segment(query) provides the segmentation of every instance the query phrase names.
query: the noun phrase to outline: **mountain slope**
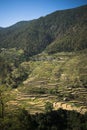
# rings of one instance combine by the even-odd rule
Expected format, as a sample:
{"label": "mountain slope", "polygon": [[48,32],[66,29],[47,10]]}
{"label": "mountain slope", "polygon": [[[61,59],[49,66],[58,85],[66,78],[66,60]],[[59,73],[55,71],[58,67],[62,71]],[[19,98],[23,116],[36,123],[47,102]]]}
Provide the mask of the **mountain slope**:
{"label": "mountain slope", "polygon": [[85,48],[87,48],[87,10],[87,6],[83,6],[73,9],[65,10],[61,11],[57,11],[51,14],[44,17],[42,17],[38,19],[30,21],[26,21],[20,22],[10,27],[6,28],[1,28],[0,31],[0,48],[12,48],[23,49],[25,52],[26,56],[31,56],[39,53],[46,49],[47,52],[50,53],[58,52],[63,51],[74,51],[81,50]]}
{"label": "mountain slope", "polygon": [[[10,27],[6,28],[0,28],[0,92],[2,92],[2,87],[10,91],[4,93],[9,95],[10,98],[5,107],[13,112],[19,108],[24,108],[32,113],[44,112],[45,108],[45,103],[48,101],[52,103],[55,110],[61,107],[64,109],[75,110],[84,114],[87,110],[87,53],[87,6],[83,6],[75,9],[66,10],[62,11],[58,11],[46,16],[47,17],[42,17],[36,20],[28,21],[23,21],[16,24]],[[7,96],[4,97],[7,98]]]}
{"label": "mountain slope", "polygon": [[[14,66],[15,65],[11,63],[7,64],[5,63],[1,69],[1,61],[0,66],[1,70],[3,69],[2,73],[4,74],[2,78],[2,84],[6,85],[8,89],[10,87],[16,89],[11,89],[11,94],[15,96],[13,100],[11,98],[11,104],[9,104],[14,106],[10,109],[14,108],[18,108],[18,106],[22,106],[21,107],[26,109],[33,113],[40,112],[44,111],[44,104],[48,101],[52,102],[53,103],[60,103],[60,107],[58,104],[57,108],[63,107],[62,105],[66,106],[70,106],[68,110],[77,110],[78,112],[85,113],[86,110],[87,112],[87,59],[87,48],[86,50],[78,52],[79,53],[71,52],[65,52],[57,53],[50,55],[43,53],[36,55],[30,58],[30,61],[20,63],[18,67]],[[68,107],[64,107],[65,110]]]}

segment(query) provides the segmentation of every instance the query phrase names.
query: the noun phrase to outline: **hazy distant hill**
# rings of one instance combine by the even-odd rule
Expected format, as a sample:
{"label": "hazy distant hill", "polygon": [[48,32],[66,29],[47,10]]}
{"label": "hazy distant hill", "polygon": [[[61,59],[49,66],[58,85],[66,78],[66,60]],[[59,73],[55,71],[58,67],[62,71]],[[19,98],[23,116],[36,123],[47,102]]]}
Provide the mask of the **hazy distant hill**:
{"label": "hazy distant hill", "polygon": [[16,24],[10,27],[6,28],[0,28],[0,48],[14,48],[14,47],[19,49],[20,48],[24,50],[28,57],[29,56],[36,54],[37,54],[45,50],[49,53],[59,52],[64,51],[74,51],[81,50],[85,48],[87,48],[87,6],[83,6],[74,9],[70,9],[61,11],[57,11],[44,17],[42,17],[38,19],[30,21],[23,21]]}

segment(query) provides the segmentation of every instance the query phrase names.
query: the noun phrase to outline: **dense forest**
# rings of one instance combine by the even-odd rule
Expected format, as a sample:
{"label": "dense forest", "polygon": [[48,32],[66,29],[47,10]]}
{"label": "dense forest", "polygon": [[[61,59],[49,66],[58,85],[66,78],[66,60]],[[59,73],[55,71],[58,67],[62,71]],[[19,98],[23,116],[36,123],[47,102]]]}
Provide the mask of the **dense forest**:
{"label": "dense forest", "polygon": [[87,6],[83,6],[74,9],[70,9],[62,11],[57,11],[44,17],[42,17],[38,19],[30,21],[25,22],[27,21],[20,22],[10,27],[6,28],[1,28],[0,31],[0,48],[10,48],[23,49],[25,53],[25,55],[29,57],[30,56],[40,53],[44,50],[45,50],[49,53],[59,52],[64,51],[76,51],[81,50],[87,48],[87,25]]}
{"label": "dense forest", "polygon": [[[33,115],[29,114],[26,110],[22,109],[19,110],[15,112],[17,113],[13,114],[15,113],[10,113],[6,116],[5,116],[3,120],[0,116],[0,130],[22,130],[20,129],[27,130],[86,130],[87,128],[87,113],[86,113],[83,115],[81,115],[81,114],[74,111],[68,111],[60,109],[56,111],[54,111],[43,113],[37,113]],[[4,123],[3,121],[4,119]]]}

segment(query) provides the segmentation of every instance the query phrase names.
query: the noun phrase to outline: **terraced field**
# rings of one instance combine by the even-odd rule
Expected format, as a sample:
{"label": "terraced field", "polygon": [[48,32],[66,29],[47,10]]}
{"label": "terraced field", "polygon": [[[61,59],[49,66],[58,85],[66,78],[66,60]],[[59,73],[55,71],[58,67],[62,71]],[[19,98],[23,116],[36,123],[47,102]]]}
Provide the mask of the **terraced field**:
{"label": "terraced field", "polygon": [[[29,94],[25,92],[20,91],[20,87],[19,89],[15,89],[11,94],[16,96],[13,97],[15,97],[14,100],[10,101],[9,104],[10,107],[18,109],[19,107],[24,108],[30,112],[31,113],[44,112],[45,110],[44,105],[45,107],[46,102],[51,102],[53,105],[54,110],[56,110],[60,108],[62,108],[68,110],[75,110],[81,113],[85,113],[87,111],[87,107],[86,103],[87,99],[86,100],[87,93],[86,89],[80,89],[82,88],[74,89],[73,90],[69,88],[70,89],[64,89],[64,91],[59,90],[55,95],[53,94],[33,94],[35,93],[31,94],[29,92]],[[81,98],[74,99],[69,99],[69,97],[67,97],[62,96],[66,94],[67,95],[72,94],[76,96],[76,97],[82,94],[83,95],[79,97]],[[56,83],[55,84],[51,84],[50,83],[51,87],[55,87]],[[38,83],[39,86],[41,82],[39,81],[37,82],[34,84]],[[79,100],[78,99],[82,98],[83,99]]]}
{"label": "terraced field", "polygon": [[37,56],[32,57],[29,62],[26,62],[22,63],[22,67],[26,68],[26,70],[30,70],[31,73],[29,75],[26,80],[24,80],[22,84],[16,89],[14,89],[11,91],[11,95],[15,98],[9,102],[9,107],[18,109],[18,107],[21,107],[27,109],[30,113],[43,112],[45,111],[44,105],[45,107],[46,102],[50,101],[53,105],[54,109],[58,109],[61,108],[69,110],[75,110],[79,112],[84,113],[86,110],[87,112],[87,59],[86,61],[87,54],[85,53],[60,53],[52,55],[48,55],[44,53],[42,54],[40,54]]}

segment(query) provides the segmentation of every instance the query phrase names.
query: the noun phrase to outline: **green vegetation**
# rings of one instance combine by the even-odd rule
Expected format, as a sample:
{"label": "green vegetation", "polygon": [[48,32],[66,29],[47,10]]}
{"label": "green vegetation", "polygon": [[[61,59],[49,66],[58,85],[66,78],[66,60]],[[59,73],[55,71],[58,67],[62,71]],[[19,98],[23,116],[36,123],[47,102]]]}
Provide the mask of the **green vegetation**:
{"label": "green vegetation", "polygon": [[66,51],[71,52],[85,49],[86,47],[87,49],[87,39],[86,35],[87,37],[87,32],[84,30],[87,28],[84,24],[81,26],[79,25],[80,26],[78,30],[78,25],[76,25],[76,26],[69,30],[63,37],[59,38],[58,38],[54,41],[53,42],[53,43],[48,46],[47,46],[46,50],[50,55],[50,53],[63,52],[61,51],[68,52]]}
{"label": "green vegetation", "polygon": [[[11,110],[16,109],[20,106],[24,108],[32,113],[39,112],[44,112],[45,110],[45,106],[44,106],[46,102],[51,102],[52,104],[55,102],[60,102],[60,104],[58,108],[62,106],[60,105],[63,103],[68,106],[68,104],[72,106],[72,110],[74,109],[79,112],[84,113],[87,109],[87,82],[87,63],[86,56],[87,58],[87,53],[86,49],[77,53],[78,52],[64,52],[52,54],[43,53],[30,57],[30,61],[21,61],[25,59],[22,59],[17,65],[12,61],[8,60],[8,62],[4,60],[0,66],[1,70],[1,76],[0,80],[2,85],[4,84],[7,88],[17,88],[17,92],[16,89],[12,89],[10,95],[15,98],[13,99],[10,98],[9,107]],[[69,109],[67,108],[65,107],[65,109]],[[12,56],[8,57],[11,58],[11,57]]]}
{"label": "green vegetation", "polygon": [[53,104],[49,102],[46,102],[45,107],[45,111],[48,112],[52,112],[53,108]]}
{"label": "green vegetation", "polygon": [[1,51],[3,48],[13,48],[20,49],[24,50],[24,53],[26,57],[26,59],[29,59],[30,56],[40,53],[45,50],[49,53],[59,52],[66,51],[76,51],[81,50],[85,48],[87,48],[87,10],[87,6],[83,6],[75,9],[66,10],[62,11],[57,11],[51,14],[46,16],[47,17],[42,17],[36,20],[20,22],[8,28],[1,28],[0,31],[0,47]]}
{"label": "green vegetation", "polygon": [[[87,6],[83,6],[78,8],[62,11],[58,11],[46,16],[47,17],[42,17],[38,19],[27,22],[20,22],[8,28],[1,28],[0,31],[0,129],[3,130],[22,130],[20,129],[27,130],[86,130],[87,128],[87,111],[87,23],[86,25],[87,17]],[[59,109],[60,108],[67,109],[65,110]],[[66,111],[66,110],[70,110],[71,111]]]}
{"label": "green vegetation", "polygon": [[74,130],[72,129],[77,130],[86,130],[87,128],[87,113],[86,113],[83,115],[81,115],[81,114],[74,111],[68,111],[60,109],[56,111],[53,111],[42,114],[44,113],[37,114],[39,113],[37,113],[33,115],[29,114],[26,110],[22,109],[18,109],[20,110],[17,110],[15,114],[13,113],[8,113],[2,121],[1,116],[0,119],[0,129],[2,130],[6,129],[4,130],[22,130],[20,129],[27,130]]}

